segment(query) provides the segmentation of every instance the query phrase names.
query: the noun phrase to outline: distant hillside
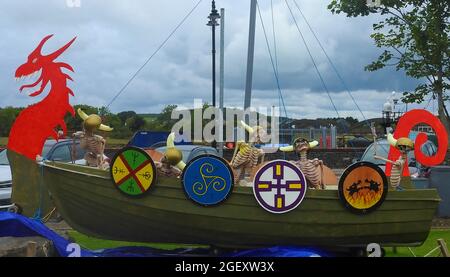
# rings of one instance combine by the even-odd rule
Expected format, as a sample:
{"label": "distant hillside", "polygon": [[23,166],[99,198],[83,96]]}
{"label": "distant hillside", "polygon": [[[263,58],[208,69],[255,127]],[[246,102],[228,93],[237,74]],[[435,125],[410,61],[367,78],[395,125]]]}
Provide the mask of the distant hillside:
{"label": "distant hillside", "polygon": [[154,114],[148,113],[150,114],[138,114],[138,116],[140,116],[147,122],[151,122],[155,120],[159,115],[160,114]]}

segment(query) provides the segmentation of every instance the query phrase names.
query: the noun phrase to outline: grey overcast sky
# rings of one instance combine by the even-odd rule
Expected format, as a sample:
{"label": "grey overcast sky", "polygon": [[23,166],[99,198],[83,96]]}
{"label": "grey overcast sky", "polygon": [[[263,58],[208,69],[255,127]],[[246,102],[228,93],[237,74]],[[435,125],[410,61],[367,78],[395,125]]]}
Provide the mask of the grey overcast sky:
{"label": "grey overcast sky", "polygon": [[[44,47],[44,53],[51,53],[77,35],[77,41],[58,59],[72,65],[76,72],[71,74],[75,82],[69,84],[76,96],[71,98],[71,104],[106,105],[182,19],[198,0],[79,0],[80,7],[71,7],[67,4],[78,0],[23,0],[9,1],[1,0],[0,19],[1,38],[0,43],[0,85],[1,89],[0,106],[26,106],[42,99],[45,95],[35,98],[27,97],[28,93],[19,94],[20,83],[15,82],[13,74],[45,35],[54,34]],[[196,97],[211,103],[211,30],[206,25],[211,3],[207,0],[203,0],[195,12],[110,107],[113,112],[133,110],[139,113],[158,113],[167,103],[191,107]],[[360,18],[348,18],[343,15],[333,15],[326,7],[331,0],[296,0],[300,7],[342,75],[367,118],[379,116],[382,105],[393,91],[412,90],[417,82],[406,77],[403,73],[388,69],[373,73],[364,71],[364,67],[377,57],[382,50],[375,47],[370,37],[372,24],[379,19],[375,16]],[[310,118],[333,116],[337,115],[323,89],[284,0],[273,0],[280,82],[289,117]],[[225,106],[243,107],[250,0],[217,0],[217,7],[226,9],[225,76]],[[255,55],[252,105],[269,107],[278,104],[278,92],[260,21],[258,16]],[[341,116],[362,117],[334,73],[293,3],[289,1]],[[270,0],[260,0],[259,3],[273,52],[273,45]]]}

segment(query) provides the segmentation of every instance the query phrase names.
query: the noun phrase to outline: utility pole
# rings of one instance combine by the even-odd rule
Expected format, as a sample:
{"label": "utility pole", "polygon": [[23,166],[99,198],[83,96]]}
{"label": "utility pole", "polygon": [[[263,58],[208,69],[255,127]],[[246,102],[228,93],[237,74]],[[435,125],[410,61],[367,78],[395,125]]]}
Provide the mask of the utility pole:
{"label": "utility pole", "polygon": [[212,26],[212,103],[213,107],[216,107],[216,47],[215,34],[216,26],[220,26],[217,22],[217,21],[220,17],[220,16],[216,8],[215,1],[213,0],[212,3],[212,7],[210,15],[208,17],[209,21],[206,26]]}
{"label": "utility pole", "polygon": [[224,48],[225,42],[224,44],[225,36],[225,9],[221,7],[220,17],[221,15],[220,28],[220,65],[219,88],[219,100],[220,116],[219,131],[220,137],[220,141],[218,144],[219,156],[223,157],[224,140],[223,131],[224,126],[223,121],[224,123],[224,66]]}
{"label": "utility pole", "polygon": [[255,42],[256,15],[257,0],[251,0],[250,15],[249,30],[248,51],[247,64],[246,83],[245,92],[244,109],[250,108],[251,104],[252,82],[253,74],[254,52]]}

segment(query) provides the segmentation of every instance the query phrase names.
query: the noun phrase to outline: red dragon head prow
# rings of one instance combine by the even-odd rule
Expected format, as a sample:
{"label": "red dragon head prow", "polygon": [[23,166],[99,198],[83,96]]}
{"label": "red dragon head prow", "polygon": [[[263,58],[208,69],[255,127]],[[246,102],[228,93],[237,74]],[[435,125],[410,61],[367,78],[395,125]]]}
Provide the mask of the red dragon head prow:
{"label": "red dragon head prow", "polygon": [[37,81],[32,84],[25,85],[20,88],[20,92],[25,88],[32,88],[37,86],[41,83],[40,88],[29,95],[36,96],[42,93],[46,87],[48,83],[51,83],[51,88],[47,96],[39,102],[29,106],[19,114],[11,128],[7,147],[9,151],[15,152],[33,160],[39,155],[41,155],[45,141],[51,136],[58,141],[59,136],[56,128],[61,127],[64,136],[67,130],[64,118],[67,113],[71,113],[75,117],[75,112],[69,101],[69,94],[73,96],[73,93],[67,85],[67,80],[74,80],[61,70],[64,68],[73,72],[73,68],[69,65],[65,63],[55,61],[74,41],[76,38],[73,39],[60,49],[48,55],[43,55],[41,51],[45,42],[49,40],[53,35],[49,35],[42,40],[37,47],[28,57],[27,62],[20,66],[15,73],[15,77],[21,79],[37,73],[39,76]]}
{"label": "red dragon head prow", "polygon": [[[44,89],[48,83],[52,75],[63,67],[73,72],[73,68],[69,65],[64,63],[57,63],[53,61],[57,58],[75,41],[76,37],[69,42],[65,45],[56,51],[48,55],[42,55],[42,49],[47,40],[48,40],[54,35],[49,35],[44,38],[36,48],[28,57],[27,62],[18,67],[15,73],[15,78],[20,80],[24,78],[30,77],[36,74],[40,75],[37,81],[31,84],[25,85],[20,88],[20,92],[26,88],[31,88],[36,86],[41,83],[40,89],[28,95],[33,97],[39,95]],[[68,79],[72,80],[69,75],[64,74]]]}

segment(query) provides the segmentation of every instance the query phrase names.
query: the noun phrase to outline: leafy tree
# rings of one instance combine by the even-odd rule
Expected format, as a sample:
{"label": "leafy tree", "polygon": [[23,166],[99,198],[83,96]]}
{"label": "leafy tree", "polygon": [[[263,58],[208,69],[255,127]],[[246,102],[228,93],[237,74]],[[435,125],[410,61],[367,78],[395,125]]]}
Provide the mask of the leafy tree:
{"label": "leafy tree", "polygon": [[136,112],[132,111],[123,111],[125,112],[121,112],[116,115],[120,118],[120,119],[123,124],[125,124],[127,120],[128,119],[132,117],[136,116]]}
{"label": "leafy tree", "polygon": [[23,108],[6,107],[0,109],[0,136],[8,136],[13,123],[14,122],[16,118],[23,109]]}
{"label": "leafy tree", "polygon": [[448,113],[445,106],[445,101],[449,99],[446,93],[450,86],[450,1],[446,0],[380,0],[381,6],[368,7],[366,0],[332,0],[328,7],[333,13],[345,13],[348,17],[366,16],[373,14],[379,14],[383,16],[381,21],[373,26],[374,32],[371,36],[374,40],[377,47],[385,49],[378,59],[366,67],[369,72],[381,69],[387,66],[392,66],[399,70],[404,70],[407,76],[418,79],[422,81],[413,92],[404,92],[402,100],[407,103],[422,103],[429,94],[438,101],[439,118],[450,134]]}
{"label": "leafy tree", "polygon": [[156,119],[161,129],[169,131],[176,122],[178,120],[172,120],[171,117],[172,113],[177,107],[177,105],[167,105],[162,111],[161,113]]}
{"label": "leafy tree", "polygon": [[140,130],[144,127],[146,123],[145,119],[142,116],[136,115],[135,116],[128,118],[126,122],[126,126],[133,132],[136,132]]}

